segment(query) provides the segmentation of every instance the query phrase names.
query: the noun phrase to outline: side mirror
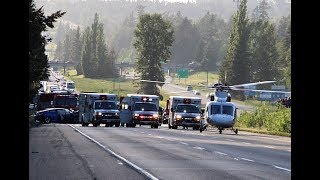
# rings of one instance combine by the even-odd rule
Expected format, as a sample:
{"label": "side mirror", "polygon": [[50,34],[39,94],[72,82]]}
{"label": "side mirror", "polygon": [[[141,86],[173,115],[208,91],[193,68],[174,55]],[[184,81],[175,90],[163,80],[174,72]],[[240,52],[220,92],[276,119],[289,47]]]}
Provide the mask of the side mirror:
{"label": "side mirror", "polygon": [[174,112],[172,107],[170,110],[172,112]]}

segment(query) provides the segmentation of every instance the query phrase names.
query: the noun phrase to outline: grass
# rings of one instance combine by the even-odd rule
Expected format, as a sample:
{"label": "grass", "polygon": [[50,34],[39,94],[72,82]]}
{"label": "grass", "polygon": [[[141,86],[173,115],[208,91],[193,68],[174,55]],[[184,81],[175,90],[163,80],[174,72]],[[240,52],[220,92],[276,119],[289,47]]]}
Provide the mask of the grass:
{"label": "grass", "polygon": [[[175,77],[174,76],[172,83],[175,84],[183,86],[191,85],[192,86],[195,88],[205,88],[207,85],[207,73],[205,72],[194,72],[196,73],[191,73],[188,78],[180,78],[180,82],[179,79],[176,74]],[[208,84],[213,84],[217,82],[218,82],[219,76],[216,72],[209,72],[208,75]]]}
{"label": "grass", "polygon": [[76,90],[80,92],[95,92],[112,93],[116,94],[119,96],[124,96],[127,94],[132,93],[136,93],[138,89],[139,88],[135,87],[132,80],[127,80],[123,78],[119,78],[115,79],[112,78],[108,79],[98,79],[84,78],[83,75],[76,75],[76,71],[74,70],[69,70],[68,73],[67,79],[72,80],[74,81],[76,86]]}

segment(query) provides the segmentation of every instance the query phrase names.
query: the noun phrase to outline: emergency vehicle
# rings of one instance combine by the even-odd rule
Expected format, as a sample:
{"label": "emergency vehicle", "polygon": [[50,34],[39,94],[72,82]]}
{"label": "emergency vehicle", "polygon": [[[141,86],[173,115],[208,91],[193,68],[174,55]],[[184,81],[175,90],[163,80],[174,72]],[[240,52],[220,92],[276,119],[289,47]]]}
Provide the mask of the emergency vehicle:
{"label": "emergency vehicle", "polygon": [[78,95],[76,94],[72,94],[65,92],[67,93],[55,93],[54,96],[53,103],[53,107],[60,108],[65,108],[71,110],[78,110]]}
{"label": "emergency vehicle", "polygon": [[120,118],[121,126],[125,126],[123,125],[126,124],[126,127],[135,127],[138,123],[141,127],[141,125],[150,125],[152,129],[153,128],[158,128],[158,126],[162,124],[160,124],[158,111],[159,107],[159,96],[155,95],[135,94],[127,94],[127,96],[125,97],[121,97],[120,100]]}
{"label": "emergency vehicle", "polygon": [[82,125],[83,126],[87,126],[91,123],[95,128],[101,124],[105,124],[106,127],[111,127],[114,125],[117,127],[121,126],[120,125],[120,115],[119,117],[120,112],[118,109],[117,104],[117,100],[118,98],[116,94],[104,93],[80,93],[79,96],[79,121]]}
{"label": "emergency vehicle", "polygon": [[200,128],[201,114],[202,113],[201,108],[201,98],[197,97],[172,96],[171,95],[167,101],[166,109],[169,113],[168,125],[169,129],[177,129],[179,125],[180,126],[184,127],[182,128],[188,127],[192,127],[194,131]]}

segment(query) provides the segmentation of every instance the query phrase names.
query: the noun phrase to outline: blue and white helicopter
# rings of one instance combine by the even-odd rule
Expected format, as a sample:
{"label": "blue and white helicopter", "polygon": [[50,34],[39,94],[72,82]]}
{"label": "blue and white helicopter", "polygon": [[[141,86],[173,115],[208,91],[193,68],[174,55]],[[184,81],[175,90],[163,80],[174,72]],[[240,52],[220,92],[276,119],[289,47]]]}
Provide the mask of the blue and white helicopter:
{"label": "blue and white helicopter", "polygon": [[[273,83],[277,81],[261,81],[263,82],[250,83],[230,86],[224,85],[221,83],[217,83],[208,89],[215,89],[215,92],[209,94],[210,101],[206,103],[205,109],[203,115],[203,119],[200,126],[200,132],[207,129],[208,126],[210,125],[218,128],[220,135],[224,129],[229,129],[233,130],[238,135],[238,129],[234,129],[233,127],[236,121],[237,117],[237,108],[235,104],[231,102],[231,96],[229,90],[251,91],[260,92],[282,92],[284,91],[259,90],[249,89],[245,89],[242,87],[249,86],[263,84]],[[291,93],[289,92],[285,92],[283,93]]]}

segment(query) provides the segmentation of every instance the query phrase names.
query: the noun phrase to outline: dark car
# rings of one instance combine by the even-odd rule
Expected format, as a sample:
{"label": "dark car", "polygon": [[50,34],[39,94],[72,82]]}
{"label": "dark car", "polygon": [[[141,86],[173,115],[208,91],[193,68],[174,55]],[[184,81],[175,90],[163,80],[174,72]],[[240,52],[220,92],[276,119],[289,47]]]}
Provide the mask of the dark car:
{"label": "dark car", "polygon": [[75,113],[74,113],[68,109],[62,108],[46,108],[48,109],[41,110],[36,112],[35,116],[35,120],[40,122],[41,123],[75,123],[76,119]]}

